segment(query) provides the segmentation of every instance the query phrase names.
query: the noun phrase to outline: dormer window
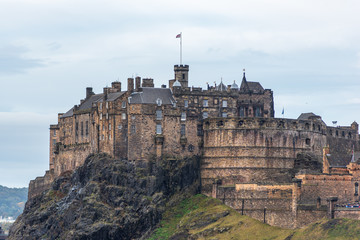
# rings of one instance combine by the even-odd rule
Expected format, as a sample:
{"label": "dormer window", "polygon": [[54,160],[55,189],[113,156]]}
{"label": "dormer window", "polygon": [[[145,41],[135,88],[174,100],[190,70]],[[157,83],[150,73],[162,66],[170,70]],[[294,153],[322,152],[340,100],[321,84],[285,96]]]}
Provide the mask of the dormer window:
{"label": "dormer window", "polygon": [[122,104],[122,108],[126,108],[126,101],[123,101]]}
{"label": "dormer window", "polygon": [[157,98],[156,103],[159,107],[160,106],[162,105],[162,100],[159,98]]}

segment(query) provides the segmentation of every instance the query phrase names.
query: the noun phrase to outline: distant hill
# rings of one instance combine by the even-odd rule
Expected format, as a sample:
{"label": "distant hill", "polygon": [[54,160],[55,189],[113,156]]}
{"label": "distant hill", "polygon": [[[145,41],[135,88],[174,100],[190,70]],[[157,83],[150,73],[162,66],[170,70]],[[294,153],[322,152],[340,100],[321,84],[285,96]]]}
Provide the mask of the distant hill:
{"label": "distant hill", "polygon": [[0,185],[0,216],[7,217],[13,217],[14,219],[19,215],[21,214],[24,208],[25,203],[27,200],[28,188],[10,188],[3,186]]}

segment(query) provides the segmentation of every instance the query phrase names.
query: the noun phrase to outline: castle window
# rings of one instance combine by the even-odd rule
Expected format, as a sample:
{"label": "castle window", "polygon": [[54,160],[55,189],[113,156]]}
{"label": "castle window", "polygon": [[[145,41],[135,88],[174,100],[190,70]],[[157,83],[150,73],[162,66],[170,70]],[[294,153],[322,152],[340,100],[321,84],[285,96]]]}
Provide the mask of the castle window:
{"label": "castle window", "polygon": [[208,100],[206,99],[204,100],[203,101],[203,107],[208,107]]}
{"label": "castle window", "polygon": [[203,119],[209,118],[208,117],[208,112],[203,112]]}
{"label": "castle window", "polygon": [[126,108],[126,101],[123,101],[122,104],[122,108]]}
{"label": "castle window", "polygon": [[309,123],[306,123],[305,125],[305,129],[308,130],[310,129],[310,127]]}
{"label": "castle window", "polygon": [[184,107],[187,108],[188,106],[188,100],[184,100]]}
{"label": "castle window", "polygon": [[227,117],[227,113],[226,112],[222,112],[222,117],[226,118]]}
{"label": "castle window", "polygon": [[100,103],[99,106],[99,110],[102,110],[102,103]]}
{"label": "castle window", "polygon": [[186,127],[185,124],[181,124],[181,132],[180,130],[181,136],[185,136],[186,131]]}
{"label": "castle window", "polygon": [[131,132],[132,134],[136,133],[136,129],[135,125],[131,125]]}
{"label": "castle window", "polygon": [[357,196],[358,196],[358,189],[359,185],[356,181],[355,186],[355,191],[354,195]]}
{"label": "castle window", "polygon": [[86,120],[85,129],[86,136],[88,136],[89,132],[88,124],[88,120],[87,122]]}
{"label": "castle window", "polygon": [[309,147],[310,143],[310,139],[308,138],[307,137],[305,141],[306,145],[308,145]]}
{"label": "castle window", "polygon": [[197,125],[197,135],[199,136],[203,136],[203,126],[201,125]]}
{"label": "castle window", "polygon": [[162,134],[162,128],[161,124],[156,124],[156,134]]}
{"label": "castle window", "polygon": [[256,107],[255,110],[255,117],[261,117],[261,112],[259,107]]}
{"label": "castle window", "polygon": [[345,133],[346,132],[342,131],[342,137],[345,137]]}
{"label": "castle window", "polygon": [[239,110],[239,116],[241,117],[245,117],[245,108],[244,107],[240,107]]}
{"label": "castle window", "polygon": [[106,115],[106,119],[109,119],[109,116],[107,112]]}
{"label": "castle window", "polygon": [[108,126],[109,132],[111,129],[111,124],[109,124],[109,128]]}
{"label": "castle window", "polygon": [[109,134],[109,140],[111,140],[111,134]]}
{"label": "castle window", "polygon": [[85,135],[84,134],[84,131],[83,122],[81,122],[81,136]]}
{"label": "castle window", "polygon": [[133,114],[131,117],[132,120],[135,120],[136,118],[135,114],[134,116]]}
{"label": "castle window", "polygon": [[182,79],[185,79],[185,74],[182,74]]}
{"label": "castle window", "polygon": [[227,102],[228,101],[224,100],[222,102],[222,107],[226,108],[227,106]]}
{"label": "castle window", "polygon": [[122,125],[120,125],[122,124],[118,125],[118,129],[121,130],[122,129]]}
{"label": "castle window", "polygon": [[100,113],[100,120],[102,120],[102,113]]}
{"label": "castle window", "polygon": [[338,130],[336,130],[336,134],[334,135],[338,136]]}
{"label": "castle window", "polygon": [[122,113],[121,115],[123,120],[127,119],[126,118],[126,113]]}
{"label": "castle window", "polygon": [[56,139],[53,139],[53,145],[55,148],[56,144]]}
{"label": "castle window", "polygon": [[56,130],[54,128],[53,132],[53,136],[56,136]]}
{"label": "castle window", "polygon": [[78,122],[76,122],[75,125],[75,135],[78,136]]}
{"label": "castle window", "polygon": [[348,134],[348,138],[351,139],[352,137],[352,135],[350,131]]}
{"label": "castle window", "polygon": [[318,125],[318,131],[321,131],[321,127],[322,126]]}
{"label": "castle window", "polygon": [[160,106],[162,105],[162,100],[159,98],[157,98],[156,103],[159,107]]}
{"label": "castle window", "polygon": [[333,133],[331,129],[329,132],[329,134],[332,136]]}
{"label": "castle window", "polygon": [[313,131],[317,130],[316,129],[315,124],[313,124]]}
{"label": "castle window", "polygon": [[186,112],[182,112],[181,115],[181,121],[185,121],[186,119]]}
{"label": "castle window", "polygon": [[214,105],[217,105],[218,103],[218,99],[216,98],[215,97],[213,101]]}
{"label": "castle window", "polygon": [[108,109],[109,105],[107,101],[106,104],[106,109]]}
{"label": "castle window", "polygon": [[156,110],[156,120],[161,120],[162,118],[162,110]]}

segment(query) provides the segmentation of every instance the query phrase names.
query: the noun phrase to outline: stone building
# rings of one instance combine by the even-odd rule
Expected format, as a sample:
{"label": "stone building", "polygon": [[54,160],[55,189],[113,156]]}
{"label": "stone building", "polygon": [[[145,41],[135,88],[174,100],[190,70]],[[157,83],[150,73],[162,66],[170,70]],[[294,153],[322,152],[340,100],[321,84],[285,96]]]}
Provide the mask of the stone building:
{"label": "stone building", "polygon": [[[206,89],[195,87],[189,87],[189,65],[174,65],[174,79],[168,80],[169,88],[163,85],[159,88],[155,88],[153,79],[127,78],[127,90],[122,90],[121,82],[115,82],[98,94],[93,93],[92,88],[87,88],[85,98],[65,113],[58,113],[58,123],[50,126],[50,146],[49,169],[44,176],[30,182],[29,197],[34,196],[47,188],[54,178],[66,171],[71,171],[82,165],[88,154],[105,152],[114,157],[136,162],[195,155],[202,156],[201,174],[202,194],[222,199],[225,203],[243,213],[258,219],[265,219],[269,224],[292,228],[300,226],[328,215],[329,209],[334,213],[335,199],[330,197],[338,197],[338,202],[359,201],[358,197],[354,197],[358,180],[358,169],[356,161],[351,163],[351,152],[359,151],[359,140],[358,125],[355,121],[351,126],[329,127],[315,113],[303,113],[296,119],[274,118],[274,108],[273,93],[270,89],[264,89],[259,82],[249,82],[243,72],[242,82],[226,85],[222,82],[214,86],[207,85]],[[333,199],[327,208],[326,199]]]}

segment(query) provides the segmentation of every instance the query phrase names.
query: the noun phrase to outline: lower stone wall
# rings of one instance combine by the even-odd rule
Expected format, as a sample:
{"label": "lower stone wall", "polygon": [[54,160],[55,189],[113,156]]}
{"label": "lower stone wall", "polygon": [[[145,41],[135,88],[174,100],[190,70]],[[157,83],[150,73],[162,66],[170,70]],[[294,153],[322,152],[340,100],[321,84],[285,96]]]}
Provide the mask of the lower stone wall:
{"label": "lower stone wall", "polygon": [[296,213],[296,219],[295,217],[292,221],[296,222],[295,223],[295,227],[300,228],[308,225],[325,217],[327,217],[327,208],[325,207],[326,208],[315,209],[311,210],[311,209],[304,210],[300,210],[298,209]]}
{"label": "lower stone wall", "polygon": [[45,175],[42,177],[38,177],[34,180],[31,180],[29,184],[28,195],[28,199],[35,197],[37,195],[41,194],[41,193],[49,188],[55,177],[54,176],[54,171],[52,170],[48,171],[46,171]]}
{"label": "lower stone wall", "polygon": [[334,213],[334,217],[337,218],[347,218],[351,219],[360,220],[360,209],[358,208],[350,208],[346,209],[335,209]]}

